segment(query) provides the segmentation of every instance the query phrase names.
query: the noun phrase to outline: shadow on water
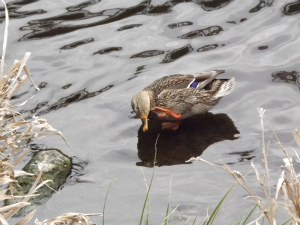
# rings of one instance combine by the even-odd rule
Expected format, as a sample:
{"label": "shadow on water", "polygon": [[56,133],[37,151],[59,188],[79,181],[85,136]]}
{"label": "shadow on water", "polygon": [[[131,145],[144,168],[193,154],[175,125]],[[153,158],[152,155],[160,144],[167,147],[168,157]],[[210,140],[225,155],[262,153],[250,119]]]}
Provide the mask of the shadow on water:
{"label": "shadow on water", "polygon": [[75,42],[64,46],[60,48],[62,50],[73,49],[79,46],[90,43],[94,41],[94,38],[87,38],[89,39],[85,39],[78,41]]}
{"label": "shadow on water", "polygon": [[[20,30],[25,30],[30,31],[22,37],[19,41],[48,38],[72,32],[78,30],[103,25],[138,15],[156,16],[157,15],[172,13],[172,8],[179,4],[189,3],[193,3],[200,6],[203,10],[208,11],[218,10],[230,4],[234,0],[212,0],[208,1],[192,0],[170,0],[158,5],[153,5],[152,0],[145,0],[134,6],[126,8],[117,8],[107,9],[97,12],[92,13],[84,9],[97,4],[102,0],[90,0],[65,8],[67,12],[56,16],[35,20],[29,21],[27,25],[20,28]],[[170,63],[192,52],[194,48],[198,49],[197,52],[201,52],[213,50],[218,47],[225,45],[223,44],[212,43],[198,48],[187,45],[171,51],[165,50],[149,50],[134,54],[130,58],[142,58],[155,56],[167,53],[161,63]],[[47,13],[44,9],[39,9],[28,11],[21,11],[21,8],[37,1],[38,0],[18,0],[7,3],[10,18],[23,18],[32,15]],[[206,28],[191,31],[178,37],[182,39],[189,39],[198,38],[204,36],[209,36],[216,35],[225,30],[220,26],[211,26]],[[292,15],[300,12],[300,0],[284,4],[281,10],[283,15]],[[272,7],[274,0],[259,0],[257,5],[248,11],[254,13],[259,11],[265,7]],[[80,40],[61,47],[61,50],[70,49],[93,42],[93,37],[88,39]],[[112,46],[107,48],[96,51],[92,54],[107,54],[116,51],[122,51],[122,46]],[[169,29],[179,28],[183,26],[188,26],[194,23],[190,21],[181,21],[183,22],[173,23],[168,25]],[[98,21],[78,25],[64,24],[68,22],[86,20],[95,17],[99,17]],[[139,27],[144,25],[143,24],[130,24],[120,27],[117,31],[121,31]],[[0,8],[0,24],[4,18],[4,8]],[[227,23],[236,23],[234,20]],[[244,17],[241,22],[247,19]]]}
{"label": "shadow on water", "polygon": [[[256,157],[254,154],[255,150],[253,149],[254,150],[250,150],[239,152],[231,152],[227,155],[234,155],[238,157],[238,162],[245,162],[250,161]],[[233,163],[227,162],[225,163],[228,165],[232,165],[236,163],[237,162],[231,162]]]}
{"label": "shadow on water", "polygon": [[289,72],[285,71],[281,71],[277,72],[273,72],[271,75],[273,78],[272,82],[283,82],[294,85],[300,89],[300,72],[294,71]]}
{"label": "shadow on water", "polygon": [[[146,132],[142,132],[142,125],[138,132],[138,155],[141,161],[136,163],[137,166],[153,167],[154,156],[155,152],[155,142],[157,141],[157,159],[156,157],[157,166],[168,166],[180,164],[190,164],[185,162],[192,157],[200,156],[211,144],[225,140],[234,140],[238,138],[234,136],[239,133],[232,120],[225,114],[217,114],[207,113],[205,114],[196,116],[183,120],[179,129],[175,131],[167,130],[161,130],[161,122],[156,120],[151,120],[149,123],[149,130]],[[157,138],[159,133],[160,135],[158,141]]]}
{"label": "shadow on water", "polygon": [[186,55],[191,53],[193,50],[192,46],[189,44],[187,45],[186,45],[178,49],[176,49],[167,54],[166,53],[165,59],[160,63],[169,63],[174,61]]}
{"label": "shadow on water", "polygon": [[[89,6],[94,5],[100,2],[100,0],[91,0],[66,8],[67,12],[56,16],[43,19],[29,21],[27,26],[20,27],[20,30],[27,30],[32,31],[25,35],[20,39],[21,41],[26,40],[47,38],[75,31],[81,29],[102,25],[128,18],[137,15],[147,15],[152,16],[170,13],[173,7],[178,4],[192,2],[202,7],[204,10],[209,11],[216,10],[224,7],[234,0],[214,0],[210,1],[184,0],[171,0],[156,6],[152,5],[151,0],[142,1],[140,4],[127,8],[121,8],[107,9],[96,13],[92,13],[83,9]],[[29,4],[37,0],[26,0],[21,1],[16,1],[8,5],[10,10],[10,15],[12,19],[15,12],[13,9],[19,9],[24,5]],[[101,17],[104,16],[107,18],[95,22],[78,25],[68,25],[62,24],[63,22],[81,20],[89,19],[95,17]],[[144,24],[129,24],[118,29],[117,31],[121,31],[138,27]],[[177,24],[170,24],[169,27],[171,28],[189,25],[193,23],[188,21],[189,22],[181,22]],[[44,13],[47,11],[40,9],[36,13]],[[198,31],[191,31],[198,35],[204,32]],[[23,17],[26,16],[27,12],[23,12]],[[185,38],[188,34],[180,38]],[[196,36],[192,34],[193,38]]]}
{"label": "shadow on water", "polygon": [[282,14],[285,15],[289,16],[292,15],[299,13],[300,13],[300,0],[297,0],[297,1],[289,3],[287,3],[283,6],[282,10]]}
{"label": "shadow on water", "polygon": [[[293,2],[287,3],[284,4],[281,10],[283,15],[288,16],[293,15],[299,13],[300,13],[300,0],[298,0]],[[254,13],[260,11],[262,8],[267,7],[271,7],[274,1],[275,0],[259,0],[259,2],[254,8],[250,9],[249,13]]]}
{"label": "shadow on water", "polygon": [[[13,1],[9,2],[6,4],[9,12],[9,18],[12,19],[18,19],[23,18],[34,15],[42,14],[46,13],[46,11],[41,9],[37,9],[28,11],[21,11],[20,9],[22,6],[30,4],[39,1],[37,0],[16,0],[18,1]],[[5,22],[5,17],[4,8],[2,7],[0,7],[0,22],[1,24],[4,20]]]}
{"label": "shadow on water", "polygon": [[[68,96],[62,98],[53,104],[49,106],[48,102],[42,102],[38,103],[36,107],[33,109],[25,111],[22,111],[22,113],[30,112],[39,116],[46,114],[54,110],[57,110],[61,108],[66,107],[71,104],[77,102],[96,96],[107,90],[111,89],[115,85],[110,85],[106,87],[94,92],[89,92],[85,89],[75,92]],[[70,84],[63,87],[61,88],[66,89],[70,86]],[[41,111],[39,111],[40,109],[46,107],[48,107],[47,108]]]}
{"label": "shadow on water", "polygon": [[118,29],[117,31],[121,31],[130,29],[144,25],[142,24],[129,24],[131,25],[126,25]]}
{"label": "shadow on water", "polygon": [[[208,1],[192,0],[170,0],[155,6],[151,0],[142,1],[138,4],[127,8],[115,8],[107,9],[97,12],[91,12],[85,9],[86,8],[98,4],[102,0],[90,0],[65,8],[67,12],[51,17],[28,21],[27,25],[20,28],[21,30],[30,32],[21,37],[20,41],[48,38],[69,33],[74,31],[103,25],[122,20],[134,16],[140,15],[155,16],[171,13],[174,7],[179,4],[192,3],[200,6],[203,10],[208,11],[218,10],[230,4],[234,0],[212,0]],[[191,53],[196,49],[199,53],[213,50],[225,45],[221,43],[213,43],[203,46],[192,46],[189,44],[173,50],[161,49],[150,49],[134,54],[129,58],[143,58],[152,57],[165,54],[164,58],[161,61],[161,63],[171,63],[178,59]],[[39,9],[31,11],[21,11],[22,6],[30,5],[38,0],[19,0],[8,3],[10,18],[22,18],[30,15],[46,13],[44,9]],[[214,25],[205,28],[193,30],[177,37],[181,39],[190,39],[199,38],[207,36],[217,35],[225,30],[219,25]],[[282,10],[282,15],[292,15],[300,12],[300,0],[283,5]],[[62,46],[60,50],[72,49],[85,44],[93,42],[93,37],[81,40]],[[94,55],[108,54],[114,52],[123,51],[122,46],[110,46],[91,53]],[[265,7],[272,7],[274,0],[259,0],[257,5],[248,11],[254,13],[259,11]],[[171,29],[192,25],[192,21],[182,21],[177,23],[172,23],[166,26]],[[121,32],[125,30],[142,27],[142,23],[126,24],[115,31]],[[91,22],[78,25],[70,24],[65,23],[76,21],[84,21],[93,18],[100,18],[95,22]],[[4,9],[0,7],[0,22],[2,22],[4,15]],[[242,18],[240,22],[247,20],[247,18]],[[234,21],[227,21],[227,23],[237,23]]]}
{"label": "shadow on water", "polygon": [[254,13],[259,11],[263,8],[265,7],[269,7],[272,6],[272,5],[274,1],[275,0],[259,0],[259,3],[253,8],[248,12],[250,13]]}
{"label": "shadow on water", "polygon": [[148,50],[150,51],[146,51],[132,55],[130,58],[145,58],[155,56],[157,55],[164,54],[164,51],[156,50]]}
{"label": "shadow on water", "polygon": [[[89,0],[66,8],[67,12],[56,16],[38,20],[33,20],[28,23],[28,25],[21,28],[23,30],[32,30],[32,32],[24,36],[21,40],[38,39],[49,37],[71,32],[76,30],[105,24],[113,22],[137,15],[148,15],[152,16],[171,13],[173,7],[179,4],[192,2],[200,6],[204,11],[211,11],[220,9],[230,4],[234,0],[212,0],[208,1],[196,0],[171,0],[159,5],[153,5],[151,0],[146,0],[135,6],[127,8],[118,8],[108,9],[94,13],[84,10],[84,8],[100,3],[102,0]],[[24,18],[32,15],[43,14],[47,12],[46,10],[40,9],[21,11],[21,8],[32,3],[38,2],[38,0],[17,0],[6,3],[9,11],[9,17],[12,19]],[[298,0],[293,2],[287,3],[282,7],[282,15],[292,15],[300,12],[300,1]],[[100,17],[102,16],[108,16],[108,17],[97,22],[80,25],[62,25],[61,22],[89,19],[95,17]],[[250,13],[254,13],[259,11],[265,7],[272,7],[274,0],[260,0],[256,6],[249,10]],[[193,24],[189,21],[187,22],[181,22],[177,24],[170,24],[169,27],[172,28]],[[131,24],[120,28],[119,31],[141,26],[144,24]],[[4,22],[4,8],[0,6],[0,23]]]}
{"label": "shadow on water", "polygon": [[222,30],[223,31],[222,27],[218,26],[213,26],[209,27],[206,27],[208,28],[192,31],[177,38],[186,39],[191,39],[204,36],[211,36],[219,34]]}
{"label": "shadow on water", "polygon": [[180,27],[185,26],[193,25],[193,23],[189,21],[185,21],[177,23],[172,23],[167,26],[172,29]]}
{"label": "shadow on water", "polygon": [[[23,36],[20,40],[41,39],[55,36],[72,32],[77,30],[106,24],[117,21],[136,15],[141,14],[149,5],[151,1],[144,1],[139,4],[135,6],[123,9],[118,8],[114,9],[109,9],[101,11],[96,13],[92,13],[86,10],[83,10],[83,8],[89,6],[88,4],[81,7],[78,6],[83,4],[82,3],[78,5],[71,7],[72,10],[70,12],[70,7],[67,8],[68,12],[57,16],[38,20],[33,20],[28,22],[28,26],[21,27],[21,30],[32,30],[32,32]],[[65,25],[61,23],[68,21],[72,21],[89,19],[94,17],[98,17],[107,16],[107,18],[94,22],[88,24],[74,25]],[[94,5],[100,1],[93,1]]]}
{"label": "shadow on water", "polygon": [[121,51],[122,49],[122,47],[107,47],[109,48],[105,48],[98,51],[92,54],[95,54],[93,55],[98,54],[106,54],[116,51]]}

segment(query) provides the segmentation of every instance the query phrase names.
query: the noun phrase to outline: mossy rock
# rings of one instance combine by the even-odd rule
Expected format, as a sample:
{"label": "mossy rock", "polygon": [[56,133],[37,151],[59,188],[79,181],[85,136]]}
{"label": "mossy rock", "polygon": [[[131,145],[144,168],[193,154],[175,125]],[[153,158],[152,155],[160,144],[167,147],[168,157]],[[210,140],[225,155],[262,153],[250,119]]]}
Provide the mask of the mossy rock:
{"label": "mossy rock", "polygon": [[[38,189],[36,193],[38,196],[30,198],[29,202],[33,205],[39,205],[44,204],[51,196],[55,192],[51,189],[58,190],[61,185],[64,184],[67,178],[71,174],[72,160],[60,151],[55,149],[46,149],[48,150],[43,150],[36,153],[23,169],[24,171],[38,175],[43,167],[42,180],[44,181],[49,180],[53,181],[46,184],[52,188],[50,188],[45,185]],[[17,178],[18,182],[18,185],[14,185],[14,195],[26,195],[29,191],[34,183],[36,178],[31,176],[22,176]],[[12,199],[5,202],[5,205],[9,205],[17,202],[19,198],[15,199]],[[25,208],[16,215],[19,216],[23,215],[28,211]]]}

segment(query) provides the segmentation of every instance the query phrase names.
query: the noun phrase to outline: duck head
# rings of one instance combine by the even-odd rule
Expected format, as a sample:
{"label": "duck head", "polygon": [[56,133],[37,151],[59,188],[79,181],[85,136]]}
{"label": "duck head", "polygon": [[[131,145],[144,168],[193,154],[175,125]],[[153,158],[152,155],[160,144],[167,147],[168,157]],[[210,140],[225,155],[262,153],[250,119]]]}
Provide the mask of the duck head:
{"label": "duck head", "polygon": [[146,91],[142,91],[133,96],[131,102],[132,108],[135,112],[141,119],[143,124],[143,130],[144,132],[148,130],[148,117],[150,110],[150,96],[148,92]]}

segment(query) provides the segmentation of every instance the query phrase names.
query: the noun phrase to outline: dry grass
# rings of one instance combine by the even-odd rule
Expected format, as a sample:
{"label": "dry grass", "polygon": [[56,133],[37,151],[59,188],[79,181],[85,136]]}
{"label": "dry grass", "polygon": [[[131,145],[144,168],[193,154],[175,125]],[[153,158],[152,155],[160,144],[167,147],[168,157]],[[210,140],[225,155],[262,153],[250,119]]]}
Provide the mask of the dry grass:
{"label": "dry grass", "polygon": [[38,225],[79,225],[93,225],[93,224],[89,219],[89,217],[94,216],[99,216],[103,215],[101,213],[95,214],[86,214],[70,213],[66,213],[68,214],[64,214],[56,218],[49,220],[45,220],[41,222],[35,221],[35,224]]}
{"label": "dry grass", "polygon": [[[16,168],[29,150],[28,144],[31,140],[43,137],[50,134],[60,136],[66,141],[61,132],[55,129],[44,119],[33,116],[33,119],[24,119],[21,114],[16,110],[18,106],[13,106],[10,101],[12,97],[28,79],[32,82],[35,88],[38,89],[31,79],[29,69],[25,66],[30,54],[28,51],[22,59],[15,61],[6,75],[5,73],[5,57],[8,32],[8,12],[5,3],[1,0],[5,7],[6,25],[5,24],[3,47],[0,72],[0,188],[0,200],[3,201],[7,199],[14,199],[16,203],[10,205],[4,206],[0,208],[0,224],[7,225],[9,224],[7,220],[15,214],[20,209],[26,206],[30,205],[29,199],[34,196],[37,189],[49,181],[41,181],[42,169],[38,175],[34,174],[30,174]],[[36,222],[36,224],[92,224],[89,220],[88,215],[72,213],[69,213],[52,220],[40,222]],[[14,191],[13,184],[17,183],[17,176],[33,176],[37,179],[26,196],[14,196]],[[35,210],[18,222],[17,225],[25,224],[34,216]],[[11,195],[5,194],[10,190]],[[92,214],[96,216],[101,214]],[[21,104],[25,104],[28,100]]]}
{"label": "dry grass", "polygon": [[[269,171],[267,150],[265,145],[264,116],[265,110],[261,108],[258,110],[261,122],[262,136],[262,147],[263,159],[265,167],[265,171],[258,171],[253,163],[251,164],[262,191],[263,195],[261,196],[254,192],[243,174],[238,171],[235,171],[225,164],[221,166],[213,164],[199,157],[190,159],[189,161],[201,161],[206,163],[223,169],[230,174],[247,193],[249,197],[254,200],[261,212],[260,216],[249,224],[261,224],[265,219],[271,225],[276,225],[276,219],[278,207],[281,206],[285,209],[291,217],[290,224],[295,225],[300,224],[300,185],[299,174],[295,171],[292,160],[287,151],[280,141],[273,128],[272,127],[273,134],[279,147],[285,155],[284,161],[285,165],[281,167],[282,171],[277,183],[277,189],[275,194],[274,192],[272,197]],[[293,134],[297,144],[300,146],[300,134],[298,130],[294,130]],[[296,162],[299,163],[300,159],[295,149],[293,149],[296,157]]]}

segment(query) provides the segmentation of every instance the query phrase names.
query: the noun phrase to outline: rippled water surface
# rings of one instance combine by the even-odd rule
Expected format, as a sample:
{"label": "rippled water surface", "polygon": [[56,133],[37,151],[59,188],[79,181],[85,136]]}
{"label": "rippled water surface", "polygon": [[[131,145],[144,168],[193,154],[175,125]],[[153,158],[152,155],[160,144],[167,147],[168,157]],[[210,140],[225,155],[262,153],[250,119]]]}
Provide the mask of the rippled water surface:
{"label": "rippled water surface", "polygon": [[[57,148],[73,158],[74,170],[67,182],[45,205],[40,206],[36,216],[40,220],[57,216],[67,212],[89,213],[102,211],[104,200],[109,184],[113,180],[106,206],[105,224],[138,224],[146,192],[143,172],[148,182],[152,172],[155,142],[158,134],[161,133],[157,143],[158,163],[150,195],[150,224],[160,224],[163,220],[168,202],[171,181],[172,196],[170,202],[171,211],[179,204],[181,213],[188,208],[177,224],[182,224],[190,217],[192,222],[197,215],[199,224],[205,217],[208,208],[213,208],[234,182],[230,175],[219,169],[200,162],[185,163],[191,157],[200,156],[219,165],[221,160],[231,165],[232,169],[246,173],[251,171],[250,160],[254,161],[258,168],[262,168],[261,141],[260,125],[257,107],[262,107],[267,110],[266,114],[285,146],[295,146],[291,133],[294,128],[299,128],[300,60],[300,1],[294,1],[192,0],[183,1],[179,0],[129,0],[125,1],[107,0],[80,1],[76,0],[49,1],[43,0],[19,0],[7,2],[10,13],[9,36],[6,66],[10,66],[14,59],[21,59],[26,51],[30,51],[32,55],[28,63],[34,81],[42,89],[36,92],[29,81],[15,97],[15,104],[34,96],[21,110],[27,116],[37,115],[47,119],[52,125],[63,133],[71,145],[71,149],[58,137],[51,137],[32,143],[34,148]],[[223,99],[209,114],[186,120],[178,131],[160,131],[160,124],[150,122],[150,131],[144,134],[140,129],[141,121],[135,118],[130,105],[131,96],[159,77],[177,73],[194,73],[214,69],[226,70],[222,77],[227,78],[234,76],[236,80],[235,90]],[[219,216],[220,224],[234,222],[251,210],[253,204],[241,188],[236,187],[225,204],[228,208]],[[280,175],[280,167],[283,155],[271,136],[270,127],[266,125],[267,139],[270,143],[269,154],[270,174],[275,179],[271,186],[275,189],[276,180]],[[255,190],[259,190],[254,174],[249,173],[248,178]],[[4,19],[3,8],[0,8],[0,21]],[[171,221],[178,219],[178,209]],[[2,21],[1,32],[5,28]]]}

